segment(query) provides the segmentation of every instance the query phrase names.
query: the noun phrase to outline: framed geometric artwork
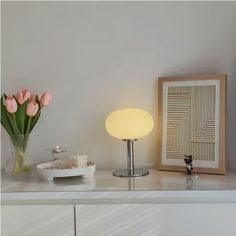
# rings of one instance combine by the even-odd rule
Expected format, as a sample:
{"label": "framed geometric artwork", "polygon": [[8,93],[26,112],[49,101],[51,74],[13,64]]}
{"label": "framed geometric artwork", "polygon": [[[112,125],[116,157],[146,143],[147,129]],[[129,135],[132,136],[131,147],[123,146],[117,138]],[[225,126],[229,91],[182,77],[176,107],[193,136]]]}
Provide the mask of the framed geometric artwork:
{"label": "framed geometric artwork", "polygon": [[169,77],[160,77],[158,83],[158,109],[159,127],[158,136],[159,150],[158,169],[162,170],[185,171],[184,155],[192,155],[194,171],[201,173],[226,174],[226,83],[226,75],[207,75],[205,76]]}

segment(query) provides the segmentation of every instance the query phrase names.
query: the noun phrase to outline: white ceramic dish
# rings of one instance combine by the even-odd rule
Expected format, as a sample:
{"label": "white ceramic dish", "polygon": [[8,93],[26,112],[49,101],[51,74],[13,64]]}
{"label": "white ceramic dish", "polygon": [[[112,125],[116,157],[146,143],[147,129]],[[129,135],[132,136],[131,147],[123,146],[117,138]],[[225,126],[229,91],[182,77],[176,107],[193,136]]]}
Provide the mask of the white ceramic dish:
{"label": "white ceramic dish", "polygon": [[94,175],[96,167],[94,163],[90,162],[89,161],[87,167],[77,168],[72,168],[58,169],[54,169],[52,168],[56,165],[55,164],[54,162],[48,162],[46,163],[42,163],[36,166],[37,170],[37,171],[40,177],[41,178],[45,180],[51,181],[56,177],[67,177],[78,176],[82,176],[82,178],[89,178],[94,177]]}

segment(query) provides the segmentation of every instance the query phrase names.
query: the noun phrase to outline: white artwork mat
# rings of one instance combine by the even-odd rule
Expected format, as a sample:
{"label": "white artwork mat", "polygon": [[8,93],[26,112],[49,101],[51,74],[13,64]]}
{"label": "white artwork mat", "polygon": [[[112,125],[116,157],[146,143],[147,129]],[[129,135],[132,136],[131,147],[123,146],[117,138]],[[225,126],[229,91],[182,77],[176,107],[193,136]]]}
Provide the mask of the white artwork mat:
{"label": "white artwork mat", "polygon": [[[192,80],[190,81],[182,81],[164,82],[163,85],[163,103],[162,105],[163,109],[163,113],[162,136],[162,143],[161,164],[164,165],[170,165],[181,166],[185,165],[183,159],[173,159],[167,158],[167,124],[168,118],[167,120],[168,110],[168,89],[172,87],[179,87],[196,86],[200,86],[215,85],[215,143],[215,156],[214,160],[194,160],[194,165],[194,166],[198,167],[213,168],[218,168],[219,166],[219,159],[220,151],[219,153],[220,142],[219,144],[220,136],[219,138],[220,132],[220,81],[218,80]],[[194,155],[193,158],[194,159]]]}

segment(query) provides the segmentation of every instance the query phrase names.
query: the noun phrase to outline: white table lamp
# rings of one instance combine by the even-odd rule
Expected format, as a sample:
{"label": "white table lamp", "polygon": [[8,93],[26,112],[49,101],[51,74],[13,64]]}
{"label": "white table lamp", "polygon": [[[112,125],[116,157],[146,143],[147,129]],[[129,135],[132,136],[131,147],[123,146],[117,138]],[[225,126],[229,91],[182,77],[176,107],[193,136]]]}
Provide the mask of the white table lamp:
{"label": "white table lamp", "polygon": [[113,171],[113,176],[126,177],[134,177],[141,176],[149,174],[149,171],[146,169],[134,169],[134,153],[133,142],[147,135],[152,131],[153,127],[153,119],[151,115],[147,112],[143,110],[134,108],[126,108],[124,109],[120,109],[110,113],[106,119],[105,124],[106,129],[108,133],[112,136],[116,138],[127,142],[127,169],[117,170]]}

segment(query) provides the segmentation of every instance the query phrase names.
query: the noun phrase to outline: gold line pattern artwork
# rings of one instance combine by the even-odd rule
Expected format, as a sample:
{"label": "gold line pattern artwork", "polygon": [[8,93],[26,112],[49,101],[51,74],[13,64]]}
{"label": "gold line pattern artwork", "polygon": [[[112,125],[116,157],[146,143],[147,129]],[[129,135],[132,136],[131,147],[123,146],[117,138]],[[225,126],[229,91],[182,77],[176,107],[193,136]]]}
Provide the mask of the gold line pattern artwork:
{"label": "gold line pattern artwork", "polygon": [[192,154],[195,160],[215,161],[215,89],[216,91],[215,85],[206,85],[202,86],[194,86],[172,87],[168,87],[168,97],[167,120],[167,159],[182,159],[185,153],[186,155]]}

